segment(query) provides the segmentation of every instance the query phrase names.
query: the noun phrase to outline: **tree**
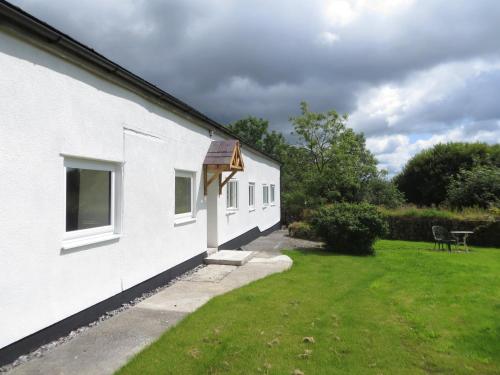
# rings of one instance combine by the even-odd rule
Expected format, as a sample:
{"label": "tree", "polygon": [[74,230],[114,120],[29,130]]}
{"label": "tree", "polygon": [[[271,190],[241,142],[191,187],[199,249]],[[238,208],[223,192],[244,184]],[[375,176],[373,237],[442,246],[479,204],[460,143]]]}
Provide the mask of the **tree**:
{"label": "tree", "polygon": [[263,139],[263,145],[262,150],[266,153],[274,157],[279,160],[283,160],[283,154],[285,151],[287,143],[284,137],[281,133],[274,131],[266,133]]}
{"label": "tree", "polygon": [[227,128],[236,135],[258,149],[279,160],[281,159],[284,147],[287,144],[285,139],[282,134],[275,131],[268,132],[269,124],[268,120],[251,116],[246,117],[248,118],[240,119],[226,126]]}
{"label": "tree", "polygon": [[312,158],[313,163],[318,173],[322,173],[327,166],[333,162],[336,150],[333,146],[339,143],[339,140],[346,131],[346,123],[348,119],[346,114],[341,116],[334,110],[323,113],[315,113],[310,111],[306,102],[300,104],[302,115],[297,117],[292,117],[290,120],[294,126],[295,132],[299,137],[303,146],[308,150]]}
{"label": "tree", "polygon": [[301,115],[290,119],[300,144],[290,145],[281,133],[274,131],[268,132],[269,124],[267,120],[251,116],[234,122],[228,126],[232,132],[264,152],[273,156],[282,162],[281,173],[281,187],[282,217],[286,224],[295,220],[301,220],[305,209],[318,207],[323,204],[345,201],[350,202],[368,201],[375,204],[392,205],[399,204],[402,200],[401,195],[384,174],[377,171],[377,162],[373,155],[366,148],[364,135],[347,127],[348,115],[340,115],[334,110],[321,113],[310,112],[307,103],[301,102]]}
{"label": "tree", "polygon": [[364,134],[356,133],[346,126],[348,115],[340,115],[334,110],[321,113],[310,112],[306,102],[301,102],[302,115],[291,118],[297,136],[301,147],[307,151],[308,163],[303,164],[301,176],[306,189],[312,201],[312,205],[342,201],[358,201],[362,198],[360,194],[364,183],[377,175],[376,161],[373,155],[366,149]]}
{"label": "tree", "polygon": [[393,181],[387,179],[387,171],[383,170],[375,177],[368,181],[363,191],[363,200],[371,204],[379,206],[384,206],[390,208],[395,208],[401,206],[405,201],[403,193],[399,191]]}
{"label": "tree", "polygon": [[227,128],[236,135],[261,151],[263,148],[264,142],[264,138],[268,131],[269,123],[268,121],[261,118],[250,116],[246,117],[248,118],[241,119],[234,122],[228,125],[227,124]]}
{"label": "tree", "polygon": [[500,145],[488,145],[484,143],[448,143],[446,144],[439,144],[430,149],[421,152],[410,159],[400,174],[397,175],[394,180],[399,190],[403,192],[409,202],[419,205],[438,205],[445,201],[447,194],[447,188],[452,178],[461,170],[469,170],[478,165],[488,165],[500,167]]}
{"label": "tree", "polygon": [[447,189],[447,202],[451,207],[461,209],[465,207],[478,207],[483,208],[500,207],[500,168],[492,166],[484,166],[478,165],[470,170],[462,169],[456,176],[452,177],[449,185]]}
{"label": "tree", "polygon": [[293,145],[286,145],[283,151],[281,161],[282,161],[281,176],[281,187],[282,217],[285,223],[289,223],[297,220],[301,220],[304,208],[311,207],[311,200],[307,190],[307,186],[304,182],[306,179],[307,173],[311,160],[308,152],[304,148]]}

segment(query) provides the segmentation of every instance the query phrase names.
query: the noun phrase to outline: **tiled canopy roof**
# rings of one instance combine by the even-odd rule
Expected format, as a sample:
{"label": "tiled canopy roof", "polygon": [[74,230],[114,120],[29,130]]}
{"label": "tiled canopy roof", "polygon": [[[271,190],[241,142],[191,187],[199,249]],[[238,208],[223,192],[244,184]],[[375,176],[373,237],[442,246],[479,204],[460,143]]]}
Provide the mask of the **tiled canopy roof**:
{"label": "tiled canopy roof", "polygon": [[[218,179],[219,190],[219,194],[222,194],[222,189],[227,182],[239,171],[244,171],[244,164],[238,140],[225,140],[223,141],[212,141],[203,164],[204,178],[204,194],[207,195],[208,186],[213,182]],[[222,178],[222,172],[231,172],[223,181]],[[212,176],[209,178],[207,173],[212,173]]]}
{"label": "tiled canopy roof", "polygon": [[206,165],[231,165],[231,164],[235,150],[238,147],[239,143],[237,140],[226,140],[222,141],[212,141],[212,142],[206,156],[203,164]]}

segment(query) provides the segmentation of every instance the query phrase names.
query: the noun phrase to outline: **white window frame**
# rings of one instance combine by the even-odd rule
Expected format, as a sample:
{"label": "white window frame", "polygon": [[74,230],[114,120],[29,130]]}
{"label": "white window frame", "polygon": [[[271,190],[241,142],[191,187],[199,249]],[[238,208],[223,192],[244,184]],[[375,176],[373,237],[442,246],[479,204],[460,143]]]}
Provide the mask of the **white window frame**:
{"label": "white window frame", "polygon": [[[65,218],[64,223],[65,232],[63,236],[63,242],[62,249],[65,250],[99,242],[106,241],[120,237],[119,216],[121,205],[121,195],[122,197],[121,186],[122,167],[121,163],[79,158],[64,157],[64,176],[63,180],[64,192],[64,210]],[[105,171],[111,172],[111,184],[110,188],[111,192],[110,203],[110,225],[72,231],[66,231],[66,221],[67,209],[66,205],[67,173],[67,168],[72,168]]]}
{"label": "white window frame", "polygon": [[[233,212],[238,210],[239,206],[239,181],[236,179],[232,179],[227,182],[226,189],[226,205],[227,211]],[[235,206],[230,206],[230,194],[233,190],[232,186],[230,189],[230,185],[235,185],[236,187]]]}
{"label": "white window frame", "polygon": [[[192,221],[195,217],[195,190],[196,172],[192,171],[183,170],[175,169],[174,180],[174,215],[175,217],[174,222],[176,223],[188,221]],[[184,213],[179,214],[175,214],[175,178],[178,177],[191,178],[191,211]]]}
{"label": "white window frame", "polygon": [[249,191],[248,189],[249,197],[248,203],[249,207],[249,211],[254,211],[255,209],[255,182],[249,182]]}
{"label": "white window frame", "polygon": [[[267,208],[265,207],[269,206],[269,185],[267,184],[263,184],[262,187],[262,194],[263,208]],[[267,202],[264,200],[265,196],[264,192],[267,188]]]}
{"label": "white window frame", "polygon": [[270,185],[269,196],[270,203],[273,207],[275,204],[275,192],[276,194],[275,184],[272,184]]}

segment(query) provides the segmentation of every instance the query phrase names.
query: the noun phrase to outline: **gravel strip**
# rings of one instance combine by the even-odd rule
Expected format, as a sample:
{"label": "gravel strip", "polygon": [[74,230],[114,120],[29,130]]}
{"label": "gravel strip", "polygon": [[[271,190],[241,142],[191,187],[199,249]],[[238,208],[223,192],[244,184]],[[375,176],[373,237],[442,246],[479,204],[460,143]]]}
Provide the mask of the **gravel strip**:
{"label": "gravel strip", "polygon": [[72,331],[67,335],[41,346],[35,350],[19,357],[12,363],[0,367],[0,373],[9,371],[15,367],[27,362],[32,359],[42,357],[44,354],[58,346],[69,341],[86,331],[106,320],[132,307],[142,301],[179,281],[184,280],[206,266],[207,265],[202,264],[173,279],[166,284],[155,289],[145,293],[131,301],[123,304],[117,309],[107,312],[96,320],[87,325]]}

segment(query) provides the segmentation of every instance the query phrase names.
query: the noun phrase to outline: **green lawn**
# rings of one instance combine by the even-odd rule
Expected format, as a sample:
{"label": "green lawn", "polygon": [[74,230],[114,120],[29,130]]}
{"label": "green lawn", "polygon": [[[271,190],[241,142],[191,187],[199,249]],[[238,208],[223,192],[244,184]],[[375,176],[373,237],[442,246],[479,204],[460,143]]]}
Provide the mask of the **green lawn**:
{"label": "green lawn", "polygon": [[[320,251],[286,251],[294,260],[293,268],[285,273],[274,275],[212,300],[166,333],[156,342],[138,355],[118,373],[126,374],[290,374],[297,369],[307,375],[343,373],[356,374],[416,374],[437,373],[460,374],[500,374],[500,249],[475,249],[470,254],[432,251],[432,244],[395,241],[379,241],[376,245],[377,255],[373,257],[360,257],[333,255]],[[314,337],[314,343],[303,342],[303,337]]]}

